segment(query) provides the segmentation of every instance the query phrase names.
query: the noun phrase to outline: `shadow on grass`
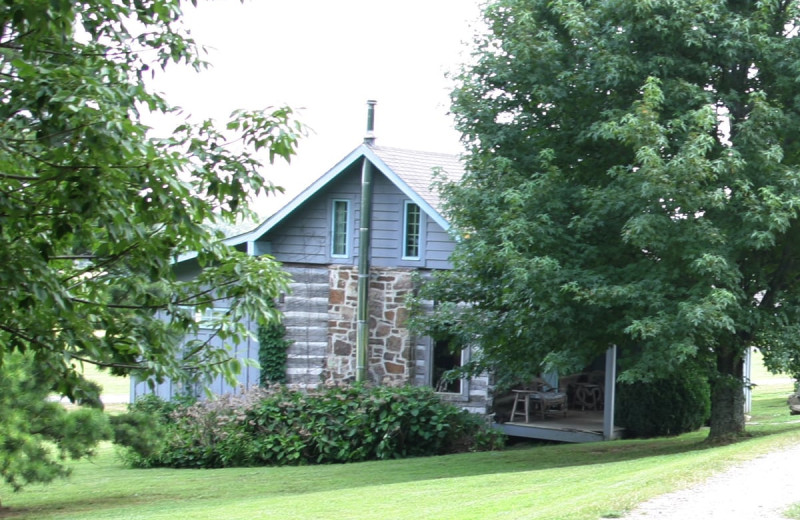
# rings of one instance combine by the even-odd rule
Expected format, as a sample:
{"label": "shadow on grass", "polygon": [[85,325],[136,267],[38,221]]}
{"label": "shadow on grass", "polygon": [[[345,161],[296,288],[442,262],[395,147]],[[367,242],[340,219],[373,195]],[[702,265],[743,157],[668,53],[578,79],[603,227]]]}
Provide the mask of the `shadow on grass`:
{"label": "shadow on grass", "polygon": [[[296,496],[429,481],[498,475],[572,468],[585,475],[579,468],[637,461],[648,463],[654,469],[681,456],[714,450],[734,450],[738,454],[749,454],[755,446],[795,443],[800,435],[800,424],[785,422],[748,426],[748,436],[732,446],[718,447],[706,443],[707,429],[675,437],[640,440],[626,440],[580,444],[544,444],[520,443],[502,451],[344,464],[290,467],[236,468],[209,470],[167,469],[163,468],[138,470],[122,468],[109,450],[99,459],[97,465],[84,462],[77,464],[73,480],[37,488],[52,495],[35,505],[13,497],[20,508],[0,509],[0,519],[58,517],[68,511],[73,515],[87,512],[86,517],[102,518],[104,512],[160,503],[174,507],[212,500],[241,500]],[[620,474],[628,470],[620,466]]]}
{"label": "shadow on grass", "polygon": [[[677,437],[642,440],[627,440],[581,444],[515,446],[503,451],[345,464],[291,467],[232,468],[211,470],[163,469],[133,470],[117,466],[104,468],[104,481],[115,480],[117,490],[109,492],[99,485],[89,493],[85,488],[93,480],[92,469],[86,464],[70,485],[85,487],[78,493],[58,492],[52,499],[33,507],[20,503],[21,509],[14,508],[0,511],[0,519],[56,517],[68,511],[72,514],[87,512],[87,517],[102,517],[104,512],[139,507],[161,502],[178,509],[182,503],[195,505],[200,501],[223,499],[232,501],[273,497],[297,496],[443,479],[454,479],[526,472],[546,471],[562,468],[577,468],[601,464],[610,464],[652,459],[653,468],[664,462],[655,460],[717,449],[705,442],[706,430]],[[751,441],[798,431],[797,425],[771,425],[736,444],[741,445]],[[120,493],[121,485],[127,489]]]}

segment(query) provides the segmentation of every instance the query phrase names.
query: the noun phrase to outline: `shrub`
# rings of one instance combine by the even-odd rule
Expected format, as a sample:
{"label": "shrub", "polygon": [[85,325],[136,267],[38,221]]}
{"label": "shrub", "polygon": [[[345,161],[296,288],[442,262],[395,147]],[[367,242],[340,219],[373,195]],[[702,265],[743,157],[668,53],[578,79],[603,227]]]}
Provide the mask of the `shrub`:
{"label": "shrub", "polygon": [[617,387],[616,421],[626,428],[626,436],[635,437],[649,437],[677,435],[698,429],[705,424],[710,415],[710,386],[706,378],[697,371],[688,370],[672,374],[669,378],[660,379],[650,382],[620,383]]}
{"label": "shrub", "polygon": [[503,435],[489,429],[481,418],[442,402],[431,389],[413,387],[393,388],[356,386],[329,387],[320,392],[306,394],[279,387],[252,390],[240,396],[225,396],[178,409],[171,413],[162,448],[157,453],[128,460],[137,466],[216,467],[334,463],[442,454],[459,451],[497,449],[503,445]]}

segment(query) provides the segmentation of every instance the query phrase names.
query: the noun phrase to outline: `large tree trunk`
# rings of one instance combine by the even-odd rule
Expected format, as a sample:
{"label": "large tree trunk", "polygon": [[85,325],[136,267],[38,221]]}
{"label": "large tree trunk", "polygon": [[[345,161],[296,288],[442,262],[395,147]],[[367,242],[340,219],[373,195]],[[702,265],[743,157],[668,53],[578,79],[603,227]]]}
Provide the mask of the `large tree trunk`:
{"label": "large tree trunk", "polygon": [[742,435],[745,429],[743,381],[743,359],[734,349],[722,348],[717,353],[717,375],[712,382],[711,397],[711,410],[710,429],[708,440],[714,443],[728,442]]}

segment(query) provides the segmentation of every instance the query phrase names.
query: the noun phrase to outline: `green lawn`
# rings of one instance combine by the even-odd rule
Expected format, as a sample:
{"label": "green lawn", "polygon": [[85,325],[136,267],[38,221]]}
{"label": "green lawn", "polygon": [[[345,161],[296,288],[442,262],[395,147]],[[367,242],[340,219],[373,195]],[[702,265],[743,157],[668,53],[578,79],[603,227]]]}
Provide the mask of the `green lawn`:
{"label": "green lawn", "polygon": [[84,368],[84,373],[87,378],[99,384],[103,389],[103,394],[126,395],[130,395],[130,379],[127,377],[113,376],[106,370],[100,370],[93,365],[87,364]]}
{"label": "green lawn", "polygon": [[789,414],[785,400],[792,387],[786,383],[763,385],[755,390],[750,439],[730,446],[710,448],[703,443],[706,431],[665,439],[572,445],[518,445],[505,451],[343,465],[211,470],[129,470],[118,463],[112,447],[105,447],[95,460],[76,463],[73,478],[47,486],[32,486],[16,494],[0,486],[3,505],[11,508],[0,513],[2,518],[58,519],[249,519],[253,518],[318,519],[591,519],[618,516],[645,499],[699,481],[714,471],[799,440],[800,427]]}

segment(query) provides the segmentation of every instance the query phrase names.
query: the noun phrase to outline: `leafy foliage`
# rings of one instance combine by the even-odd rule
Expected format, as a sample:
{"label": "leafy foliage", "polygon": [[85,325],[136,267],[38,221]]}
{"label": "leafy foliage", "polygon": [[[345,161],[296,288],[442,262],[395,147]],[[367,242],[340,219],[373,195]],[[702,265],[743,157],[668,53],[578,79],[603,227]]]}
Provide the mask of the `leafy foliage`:
{"label": "leafy foliage", "polygon": [[46,482],[69,474],[69,469],[61,463],[68,458],[79,458],[92,453],[93,449],[99,441],[110,438],[112,432],[107,418],[100,409],[88,407],[69,412],[58,402],[47,399],[57,376],[49,367],[35,362],[32,354],[13,353],[5,356],[0,384],[0,415],[3,419],[0,431],[0,476],[16,490],[27,484],[35,482]]}
{"label": "leafy foliage", "polygon": [[[224,245],[212,227],[253,216],[246,204],[252,195],[278,189],[262,177],[260,154],[289,160],[304,129],[288,108],[236,112],[222,130],[212,122],[183,123],[164,137],[143,125],[142,112],[169,114],[179,111],[146,86],[144,78],[173,63],[185,62],[199,69],[204,66],[195,43],[183,28],[180,0],[95,0],[8,0],[0,8],[0,86],[3,102],[0,107],[0,284],[0,380],[10,379],[14,356],[24,352],[37,367],[47,367],[49,389],[74,401],[98,402],[98,389],[84,382],[79,365],[90,362],[118,374],[135,373],[140,379],[208,380],[220,374],[232,379],[240,364],[225,347],[248,334],[239,318],[248,316],[263,324],[277,320],[277,312],[268,304],[287,284],[287,275],[269,257],[253,258]],[[222,344],[200,340],[181,345],[184,335],[198,330],[193,313],[209,308],[220,298],[230,302],[230,313],[218,321],[216,333]],[[15,385],[7,406],[24,422],[33,409],[22,406],[45,389]],[[172,261],[191,256],[196,276],[177,276]],[[8,476],[16,470],[13,443],[0,445]],[[24,473],[19,482],[29,482],[50,477],[44,472]],[[86,429],[77,428],[73,441],[93,442]],[[31,460],[45,456],[37,451],[26,454]],[[46,431],[30,433],[47,437]]]}
{"label": "leafy foliage", "polygon": [[289,340],[285,339],[286,329],[282,322],[276,322],[261,326],[258,328],[258,335],[259,349],[258,360],[260,367],[259,381],[260,385],[265,386],[272,384],[282,384],[287,382],[287,377],[286,373],[288,356],[287,349],[293,343]]}
{"label": "leafy foliage", "polygon": [[797,366],[800,313],[800,262],[798,212],[800,205],[800,144],[795,135],[800,119],[798,60],[800,16],[798,2],[727,2],[708,0],[601,1],[495,0],[486,6],[487,32],[475,41],[475,60],[464,67],[453,95],[453,109],[467,149],[467,175],[459,184],[444,185],[449,218],[460,240],[453,258],[455,268],[424,288],[420,297],[440,302],[433,320],[417,319],[425,330],[452,322],[455,333],[482,345],[482,356],[473,358],[477,368],[512,367],[518,380],[557,367],[568,373],[586,364],[613,344],[630,354],[620,374],[623,381],[655,379],[680,371],[692,359],[715,366],[711,437],[738,435],[744,428],[741,394],[743,354],[748,346],[759,346],[773,367]]}
{"label": "leafy foliage", "polygon": [[[502,445],[502,434],[488,428],[482,419],[443,402],[428,388],[372,388],[356,385],[344,387],[332,387],[318,393],[306,394],[281,387],[254,389],[240,396],[229,395],[179,408],[162,421],[164,442],[155,454],[129,454],[128,459],[136,466],[215,467],[335,463],[441,454],[457,451],[497,449]],[[138,401],[132,409],[141,410]],[[143,406],[152,410],[152,403]]]}
{"label": "leafy foliage", "polygon": [[696,430],[706,424],[710,416],[710,386],[706,377],[696,371],[688,370],[676,374],[672,377],[659,379],[645,383],[640,381],[617,385],[617,397],[618,401],[616,422],[625,428],[626,437],[651,437],[676,435]]}

